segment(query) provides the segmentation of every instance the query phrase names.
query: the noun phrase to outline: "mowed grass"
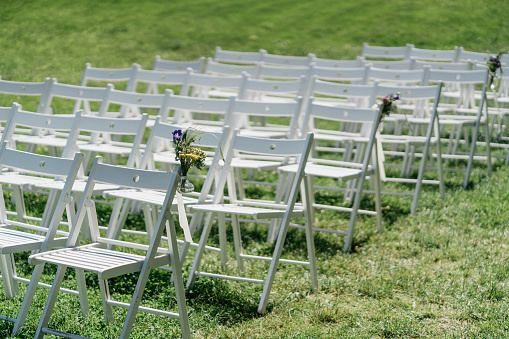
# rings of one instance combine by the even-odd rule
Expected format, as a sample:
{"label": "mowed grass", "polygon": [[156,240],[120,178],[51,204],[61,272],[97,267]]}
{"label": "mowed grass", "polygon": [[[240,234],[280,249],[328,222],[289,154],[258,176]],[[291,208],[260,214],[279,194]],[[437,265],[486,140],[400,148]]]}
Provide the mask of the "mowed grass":
{"label": "mowed grass", "polygon": [[[462,190],[462,173],[446,173],[447,194],[445,200],[440,200],[436,187],[424,187],[417,215],[411,216],[409,198],[383,196],[385,232],[376,234],[373,218],[359,218],[352,253],[342,254],[343,237],[318,233],[315,238],[319,276],[319,291],[311,293],[308,272],[299,266],[281,265],[271,294],[267,314],[259,315],[256,311],[261,293],[260,286],[200,278],[186,296],[192,332],[197,338],[387,338],[391,337],[484,338],[509,337],[508,296],[509,273],[508,250],[509,195],[507,180],[509,169],[497,160],[492,176],[488,177],[484,163],[476,163],[469,190]],[[47,77],[55,77],[62,83],[78,84],[86,61],[97,67],[127,68],[134,62],[150,69],[155,55],[174,60],[194,60],[202,56],[212,56],[216,45],[228,50],[255,51],[262,48],[273,54],[304,55],[311,52],[322,58],[351,59],[360,53],[363,41],[375,45],[400,46],[410,42],[421,48],[451,49],[458,45],[474,51],[508,51],[509,3],[502,1],[393,1],[386,3],[375,1],[234,1],[230,0],[164,1],[44,1],[7,2],[2,4],[0,32],[0,74],[5,80],[42,81]],[[61,294],[50,323],[51,327],[94,338],[118,338],[126,310],[114,308],[116,324],[105,326],[97,281],[92,273],[87,278],[92,313],[86,317],[81,316],[78,298]],[[180,336],[178,321],[139,312],[132,338],[171,338]],[[174,290],[168,285],[169,275],[165,272],[153,271],[144,296],[144,305],[162,308],[175,308]],[[263,255],[271,252],[272,245],[265,243],[266,227],[249,223],[244,229],[243,240],[246,250]],[[48,292],[39,288],[20,339],[33,337]],[[114,299],[129,302],[137,275],[111,280],[111,291]],[[303,259],[306,239],[299,230],[290,230],[284,257]],[[348,224],[348,216],[319,211],[314,222],[320,227]],[[8,300],[0,289],[0,313],[15,318],[24,295]],[[45,197],[27,195],[29,212],[39,216],[45,203]],[[18,273],[29,278],[31,270],[26,253],[16,257]],[[245,272],[262,278],[268,267],[258,263],[249,263]],[[0,105],[7,106],[17,99],[28,109],[38,102],[24,98],[0,97]],[[220,270],[216,256],[207,253],[204,262],[211,270]],[[0,321],[0,337],[7,337],[12,329],[12,323]],[[340,196],[324,192],[317,197],[318,202],[337,201]],[[107,222],[111,208],[98,204],[101,219]],[[55,267],[48,266],[42,279],[50,284]],[[130,227],[143,228],[140,216],[129,220]],[[69,269],[66,286],[75,287],[74,273]],[[189,259],[184,266],[185,277],[191,268]],[[363,202],[372,207],[372,196]],[[235,271],[233,262],[228,270]],[[402,186],[388,188],[411,189]]]}

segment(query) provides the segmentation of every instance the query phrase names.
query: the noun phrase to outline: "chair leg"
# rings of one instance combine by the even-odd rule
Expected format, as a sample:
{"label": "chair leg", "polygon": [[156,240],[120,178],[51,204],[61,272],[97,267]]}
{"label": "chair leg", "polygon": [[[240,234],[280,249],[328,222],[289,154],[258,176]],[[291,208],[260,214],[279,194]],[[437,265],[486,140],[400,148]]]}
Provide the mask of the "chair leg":
{"label": "chair leg", "polygon": [[99,284],[101,295],[102,303],[104,314],[106,324],[108,325],[112,324],[114,319],[113,314],[112,308],[109,304],[108,306],[108,301],[110,300],[110,296],[108,282],[106,279],[99,279]]}
{"label": "chair leg", "polygon": [[44,336],[42,329],[48,327],[50,317],[54,307],[57,300],[58,294],[64,278],[65,272],[67,268],[66,266],[58,266],[58,267],[52,286],[40,320],[35,334],[34,339],[42,339]]}
{"label": "chair leg", "polygon": [[311,285],[312,291],[316,291],[318,288],[318,283],[315,246],[314,242],[313,225],[312,213],[309,212],[312,210],[311,202],[310,198],[311,192],[308,191],[306,178],[304,178],[301,183],[301,192],[303,192],[303,200],[305,215],[305,224],[306,240],[308,253],[309,269],[310,269]]}
{"label": "chair leg", "polygon": [[242,256],[242,243],[240,233],[239,218],[238,216],[233,214],[232,217],[232,227],[233,231],[234,243],[235,252],[238,268],[239,273],[243,275],[244,268]]}
{"label": "chair leg", "polygon": [[[182,338],[190,338],[191,336],[188,318],[182,275],[182,268],[178,254],[178,248],[176,240],[176,234],[173,220],[170,213],[171,217],[167,219],[172,226],[170,227],[166,226],[169,245],[171,253],[170,258],[171,258],[172,272],[174,277],[173,281],[175,288],[179,315],[179,319],[181,324]],[[141,302],[142,297],[151,269],[150,261],[156,253],[154,252],[151,257],[146,259],[141,270],[133,296],[126,316],[120,336],[120,338],[128,338],[134,324],[135,318]],[[159,239],[156,243],[160,241],[162,230],[156,235]]]}
{"label": "chair leg", "polygon": [[219,239],[220,255],[221,265],[223,269],[225,268],[228,261],[227,245],[226,228],[225,215],[221,213],[218,216],[218,225]]}
{"label": "chair leg", "polygon": [[189,276],[187,282],[186,289],[192,289],[196,278],[196,273],[199,269],[200,263],[203,256],[207,241],[209,237],[211,230],[212,222],[212,218],[213,214],[208,212],[206,219],[202,232],[197,250],[196,251],[195,255]]}
{"label": "chair leg", "polygon": [[17,215],[17,220],[20,222],[25,222],[25,218],[26,212],[24,201],[23,192],[20,186],[16,185],[12,185],[12,196],[14,199],[15,203],[15,207]]}
{"label": "chair leg", "polygon": [[35,266],[31,278],[24,296],[23,301],[17,316],[11,336],[17,336],[21,328],[24,324],[26,320],[28,313],[30,307],[32,302],[41,276],[44,268],[44,263]]}
{"label": "chair leg", "polygon": [[18,283],[16,282],[14,278],[16,275],[15,266],[12,254],[0,254],[0,271],[2,274],[2,278],[4,286],[5,294],[8,299],[12,298],[19,293]]}
{"label": "chair leg", "polygon": [[82,310],[82,314],[86,316],[89,312],[89,304],[85,275],[84,270],[80,269],[75,270],[76,274],[77,284],[79,294],[81,310]]}

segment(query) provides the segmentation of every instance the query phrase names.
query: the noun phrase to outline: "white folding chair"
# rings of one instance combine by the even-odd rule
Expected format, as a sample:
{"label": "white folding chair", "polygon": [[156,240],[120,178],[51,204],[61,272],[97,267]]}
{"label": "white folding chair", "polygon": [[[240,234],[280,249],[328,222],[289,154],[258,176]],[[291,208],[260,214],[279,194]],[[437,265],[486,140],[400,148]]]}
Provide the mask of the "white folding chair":
{"label": "white folding chair", "polygon": [[[171,90],[167,89],[164,94],[153,94],[130,92],[112,89],[109,93],[108,98],[105,100],[98,113],[98,117],[129,118],[140,118],[146,109],[151,109],[152,111],[149,117],[153,118],[161,112],[159,111],[164,111],[170,96],[173,92]],[[150,119],[149,127],[153,124],[153,119]],[[118,106],[120,106],[120,110],[117,110]]]}
{"label": "white folding chair", "polygon": [[[312,228],[312,222],[308,217],[306,200],[308,195],[305,189],[301,192],[305,205],[296,205],[297,197],[304,175],[304,167],[310,151],[313,138],[312,134],[308,135],[306,139],[283,140],[279,139],[261,139],[239,136],[235,131],[225,161],[213,200],[211,204],[192,205],[188,208],[194,213],[207,213],[198,248],[194,258],[187,286],[192,289],[197,276],[201,276],[261,284],[264,286],[258,309],[260,313],[265,312],[277,269],[280,263],[289,263],[309,266],[311,277],[311,286],[314,291],[317,287],[316,266]],[[272,156],[291,157],[299,164],[295,175],[287,180],[289,194],[284,202],[260,200],[238,200],[235,188],[235,177],[230,164],[234,155],[239,152]],[[265,260],[270,262],[269,270],[264,279],[259,279],[205,272],[200,270],[200,266],[207,241],[210,234],[212,217],[214,213],[219,213],[219,233],[226,240],[225,232],[224,215],[229,213],[232,217],[235,251],[239,271],[242,275],[244,264],[244,259]],[[281,219],[279,231],[274,251],[271,257],[266,257],[244,254],[242,250],[239,221],[239,216],[249,216],[255,219]],[[281,256],[290,221],[294,217],[304,217],[306,221],[306,233],[308,262],[281,259]],[[223,197],[220,193],[228,180],[229,202],[222,205]]]}
{"label": "white folding chair", "polygon": [[[0,80],[0,92],[3,104],[5,105],[11,105],[14,101],[18,102],[22,101],[21,104],[25,103],[26,107],[30,107],[34,98],[35,100],[33,109],[38,112],[42,112],[42,110],[48,89],[49,89],[52,78],[46,78],[44,82],[24,82],[4,80]],[[30,102],[21,99],[21,97],[26,97],[30,98]]]}
{"label": "white folding chair", "polygon": [[206,61],[205,57],[201,57],[197,60],[191,61],[185,61],[167,60],[161,59],[160,55],[156,55],[154,59],[152,70],[158,71],[173,72],[179,72],[186,71],[186,69],[191,68],[193,72],[202,73]]}
{"label": "white folding chair", "polygon": [[409,58],[412,58],[420,60],[436,61],[447,62],[456,62],[459,48],[457,46],[451,50],[443,50],[425,49],[417,48],[412,45],[410,49],[408,54]]}
{"label": "white folding chair", "polygon": [[[234,98],[233,96],[228,99],[220,98],[206,98],[176,95],[172,95],[164,111],[161,112],[162,122],[170,122],[175,125],[180,125],[182,129],[189,127],[195,126],[201,129],[210,130],[220,130],[225,123],[225,117]],[[169,114],[173,117],[168,118]]]}
{"label": "white folding chair", "polygon": [[[474,160],[483,160],[487,161],[487,165],[488,173],[491,174],[492,166],[489,121],[487,110],[485,107],[487,105],[486,96],[488,77],[488,70],[456,71],[440,70],[430,69],[427,74],[426,80],[423,84],[430,84],[439,82],[443,82],[445,87],[446,97],[455,99],[455,103],[440,103],[438,109],[442,108],[440,119],[440,126],[451,126],[449,133],[449,146],[442,156],[445,159],[464,159],[468,160],[464,184],[465,189],[468,186],[473,163]],[[484,125],[484,132],[486,136],[485,144],[478,142],[477,139],[481,125]],[[481,155],[476,147],[483,144],[486,148],[486,153]],[[482,87],[478,101],[476,100],[475,93],[475,86]],[[466,137],[461,139],[462,133],[467,133],[468,129],[472,129],[470,148],[468,144],[470,139],[468,132]],[[459,148],[460,144],[465,144],[466,150],[463,154]],[[458,91],[446,91],[453,87],[456,88],[460,87]]]}
{"label": "white folding chair", "polygon": [[364,43],[362,47],[361,54],[359,54],[363,57],[373,58],[394,59],[407,59],[410,57],[409,53],[412,46],[410,43],[405,46],[390,47],[382,46],[374,46],[367,44],[369,43]]}
{"label": "white folding chair", "polygon": [[319,67],[336,68],[355,68],[362,67],[363,65],[363,57],[359,56],[354,60],[343,60],[329,59],[319,58],[313,55],[312,59],[312,63],[317,66]]}
{"label": "white folding chair", "polygon": [[[384,191],[383,194],[406,195],[412,196],[411,215],[416,212],[420,192],[423,184],[431,184],[439,186],[440,195],[443,200],[445,193],[440,136],[440,127],[438,109],[442,85],[440,81],[437,85],[429,86],[392,86],[384,84],[378,84],[375,95],[376,99],[392,94],[399,93],[400,100],[396,102],[400,113],[392,113],[385,119],[399,122],[400,126],[396,133],[384,131],[379,137],[381,145],[390,145],[403,146],[404,150],[392,149],[385,149],[380,156],[402,157],[401,168],[399,176],[395,174],[387,175],[384,166],[380,168],[382,182],[395,182],[415,185],[414,191],[409,193]],[[435,160],[437,171],[436,179],[423,179],[427,167],[428,160]],[[415,168],[414,160],[417,156],[421,157],[418,167],[417,178],[411,178],[411,170]],[[388,166],[389,161],[383,163]],[[394,165],[393,161],[389,162]]]}
{"label": "white folding chair", "polygon": [[[103,87],[96,87],[80,86],[58,83],[56,79],[52,79],[45,97],[37,112],[41,113],[50,114],[62,113],[67,114],[75,114],[81,107],[86,115],[96,114],[97,111],[101,110],[100,105],[107,100],[109,93],[114,87],[111,83]],[[91,103],[95,103],[99,107],[96,109],[91,109]],[[57,99],[58,103],[54,101]]]}
{"label": "white folding chair", "polygon": [[[345,235],[346,237],[344,248],[345,253],[350,250],[353,239],[357,214],[376,215],[378,232],[382,232],[382,221],[380,195],[380,163],[377,141],[378,126],[380,119],[380,111],[369,108],[335,107],[327,105],[317,104],[310,100],[304,121],[307,127],[309,121],[315,120],[314,124],[322,128],[312,130],[315,137],[315,143],[320,140],[334,142],[333,147],[321,147],[319,151],[308,159],[305,170],[308,180],[310,207],[351,213],[349,225],[346,231],[334,227],[330,228],[313,228],[314,230]],[[344,198],[352,203],[351,207],[315,203],[314,190],[345,190]],[[364,187],[364,181],[369,175],[375,190],[375,211],[360,209],[360,203]],[[355,156],[347,156],[339,159],[336,153],[335,145],[337,141],[351,142],[356,150]],[[348,136],[340,136],[337,125],[342,123],[355,124],[361,126],[357,133],[350,132]],[[341,188],[338,184],[324,186],[315,185],[313,179],[317,177],[335,179],[348,184]],[[282,166],[280,170],[286,172],[295,172],[296,165]]]}
{"label": "white folding chair", "polygon": [[145,92],[148,94],[160,94],[163,90],[170,89],[175,93],[179,93],[187,78],[188,74],[192,72],[193,68],[188,68],[181,71],[170,72],[153,70],[147,70],[139,69],[133,79],[134,85],[134,89],[146,84],[146,88]]}
{"label": "white folding chair", "polygon": [[244,73],[240,75],[220,75],[191,73],[187,76],[186,81],[183,85],[179,94],[179,95],[206,98],[228,98],[232,96],[237,96],[240,89],[243,85],[248,75]]}
{"label": "white folding chair", "polygon": [[247,78],[239,92],[238,98],[245,100],[264,101],[274,102],[278,101],[285,102],[295,102],[298,97],[303,97],[306,95],[307,83],[305,76],[300,77],[300,79],[294,80],[269,80],[263,79]]}
{"label": "white folding chair", "polygon": [[[2,188],[0,186],[0,270],[6,297],[11,298],[19,293],[18,282],[29,283],[22,305],[16,318],[0,315],[0,319],[11,321],[15,324],[12,335],[16,335],[25,321],[37,287],[51,287],[48,285],[39,283],[44,265],[36,266],[30,280],[18,276],[16,272],[14,254],[29,251],[35,251],[44,252],[55,247],[64,246],[69,232],[59,229],[64,210],[67,214],[67,226],[74,221],[74,207],[71,195],[71,189],[80,167],[83,155],[79,153],[75,155],[73,159],[58,158],[30,153],[7,148],[8,143],[4,142],[0,151],[0,165],[16,169],[24,173],[35,175],[44,180],[57,180],[63,183],[64,187],[59,195],[55,197],[55,209],[45,209],[42,220],[50,221],[44,226],[44,222],[36,223],[21,222],[8,219]],[[84,272],[77,270],[78,288],[81,294],[86,292]],[[88,301],[83,299],[81,306],[83,314],[88,314]],[[65,289],[64,292],[78,295],[76,291]]]}
{"label": "white folding chair", "polygon": [[[99,156],[94,162],[83,197],[81,201],[65,248],[48,252],[34,254],[29,257],[30,264],[52,263],[59,266],[34,338],[42,338],[45,333],[73,338],[77,335],[62,332],[47,327],[63,281],[65,272],[68,267],[95,272],[99,281],[106,324],[113,322],[113,306],[129,308],[119,338],[127,338],[133,328],[137,312],[142,311],[173,318],[179,319],[183,337],[187,339],[191,335],[189,325],[182,275],[182,267],[179,259],[174,218],[170,208],[175,195],[178,176],[178,167],[174,172],[148,171],[103,164]],[[159,190],[163,187],[166,193],[152,238],[138,240],[118,240],[111,237],[115,230],[109,229],[105,236],[101,236],[98,226],[98,219],[94,203],[90,197],[96,182],[106,183],[139,189]],[[151,269],[171,264],[177,302],[177,312],[173,312],[141,306],[141,301]],[[130,303],[112,300],[109,291],[108,280],[115,277],[136,272],[140,272],[137,284]],[[92,232],[92,243],[88,245],[78,246],[77,241],[80,229],[85,217],[88,217]],[[139,251],[146,251],[145,255],[128,253],[121,248]],[[160,242],[165,229],[167,234],[167,242]],[[85,294],[82,298],[87,299]]]}
{"label": "white folding chair", "polygon": [[[257,137],[280,138],[295,138],[298,133],[298,122],[302,99],[301,97],[297,97],[293,102],[267,101],[244,100],[236,99],[233,101],[225,118],[225,125],[239,129],[240,135]],[[266,123],[260,123],[261,118],[266,119]]]}
{"label": "white folding chair", "polygon": [[464,71],[471,70],[473,66],[473,61],[469,60],[461,62],[451,62],[429,61],[416,59],[412,59],[412,69],[420,69],[426,67],[433,69],[452,70],[457,70]]}
{"label": "white folding chair", "polygon": [[414,69],[414,66],[415,60],[406,59],[404,60],[369,60],[363,59],[362,61],[364,65],[370,64],[373,67],[382,69],[403,70],[409,70]]}
{"label": "white folding chair", "polygon": [[264,50],[261,50],[261,61],[266,64],[272,65],[295,66],[308,66],[313,60],[314,55],[310,53],[306,56],[299,56],[281,55],[271,54]]}
{"label": "white folding chair", "polygon": [[261,61],[262,50],[255,52],[235,51],[231,51],[221,49],[221,47],[217,46],[214,53],[213,60],[216,62],[230,63],[239,64],[252,64]]}
{"label": "white folding chair", "polygon": [[472,62],[486,64],[491,57],[492,57],[493,53],[488,53],[468,51],[463,48],[465,47],[459,47],[457,58],[456,62],[462,62],[464,63],[470,61]]}
{"label": "white folding chair", "polygon": [[276,65],[270,65],[260,61],[259,65],[258,72],[255,76],[260,79],[283,80],[297,80],[304,76],[309,79],[310,70],[310,66],[298,66]]}
{"label": "white folding chair", "polygon": [[388,69],[378,68],[374,67],[370,67],[367,72],[366,79],[367,83],[374,82],[376,81],[382,83],[390,83],[396,85],[406,86],[411,85],[417,85],[422,84],[425,80],[427,68],[423,68],[414,70],[406,69],[408,70]]}
{"label": "white folding chair", "polygon": [[206,65],[203,73],[207,74],[216,75],[235,75],[239,76],[243,74],[243,73],[247,73],[251,77],[256,77],[258,70],[259,66],[259,62],[252,64],[227,64],[214,61],[212,58],[209,58]]}
{"label": "white folding chair", "polygon": [[[135,91],[132,80],[140,66],[137,64],[133,64],[132,67],[126,68],[102,68],[92,67],[90,63],[86,63],[80,83],[80,86],[89,86],[93,85],[96,87],[105,87],[109,83],[114,83],[117,88],[125,88],[126,91]],[[77,106],[75,110],[80,109]]]}

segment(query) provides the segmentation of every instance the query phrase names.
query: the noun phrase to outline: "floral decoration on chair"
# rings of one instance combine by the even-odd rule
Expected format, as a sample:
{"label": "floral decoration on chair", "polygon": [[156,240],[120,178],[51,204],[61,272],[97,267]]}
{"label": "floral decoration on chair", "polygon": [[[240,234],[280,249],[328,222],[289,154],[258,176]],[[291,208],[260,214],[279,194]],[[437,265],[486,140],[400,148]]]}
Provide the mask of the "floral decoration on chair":
{"label": "floral decoration on chair", "polygon": [[497,69],[501,68],[500,69],[500,74],[502,75],[501,61],[500,60],[501,53],[498,54],[493,56],[489,59],[487,63],[487,67],[489,71],[489,79],[488,86],[493,90],[495,89],[495,85],[493,83],[495,78],[497,78]]}
{"label": "floral decoration on chair", "polygon": [[393,106],[394,101],[398,100],[400,99],[399,94],[400,96],[400,92],[395,95],[391,93],[380,99],[381,111],[381,115],[380,120],[382,121],[385,117],[390,115],[391,112],[398,112],[397,108],[394,104]]}
{"label": "floral decoration on chair", "polygon": [[193,167],[200,169],[204,166],[206,156],[205,152],[193,145],[199,138],[202,133],[195,129],[189,128],[186,130],[177,130],[173,131],[173,140],[175,151],[175,160],[179,161],[181,166],[181,181],[178,186],[179,192],[192,192],[194,189],[194,185],[187,180],[188,171]]}

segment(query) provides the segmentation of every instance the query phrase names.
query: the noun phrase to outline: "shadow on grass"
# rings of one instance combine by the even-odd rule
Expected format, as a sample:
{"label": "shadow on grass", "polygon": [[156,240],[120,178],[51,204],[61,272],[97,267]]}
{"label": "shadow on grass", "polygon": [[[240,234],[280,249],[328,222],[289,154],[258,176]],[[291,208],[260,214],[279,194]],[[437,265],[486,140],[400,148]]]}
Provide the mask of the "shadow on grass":
{"label": "shadow on grass", "polygon": [[[200,278],[195,281],[194,288],[186,293],[188,307],[196,312],[206,313],[215,318],[216,322],[222,325],[230,325],[257,318],[261,316],[257,311],[258,305],[261,295],[261,291],[235,288],[235,285],[219,279]],[[272,308],[269,304],[268,311]]]}

